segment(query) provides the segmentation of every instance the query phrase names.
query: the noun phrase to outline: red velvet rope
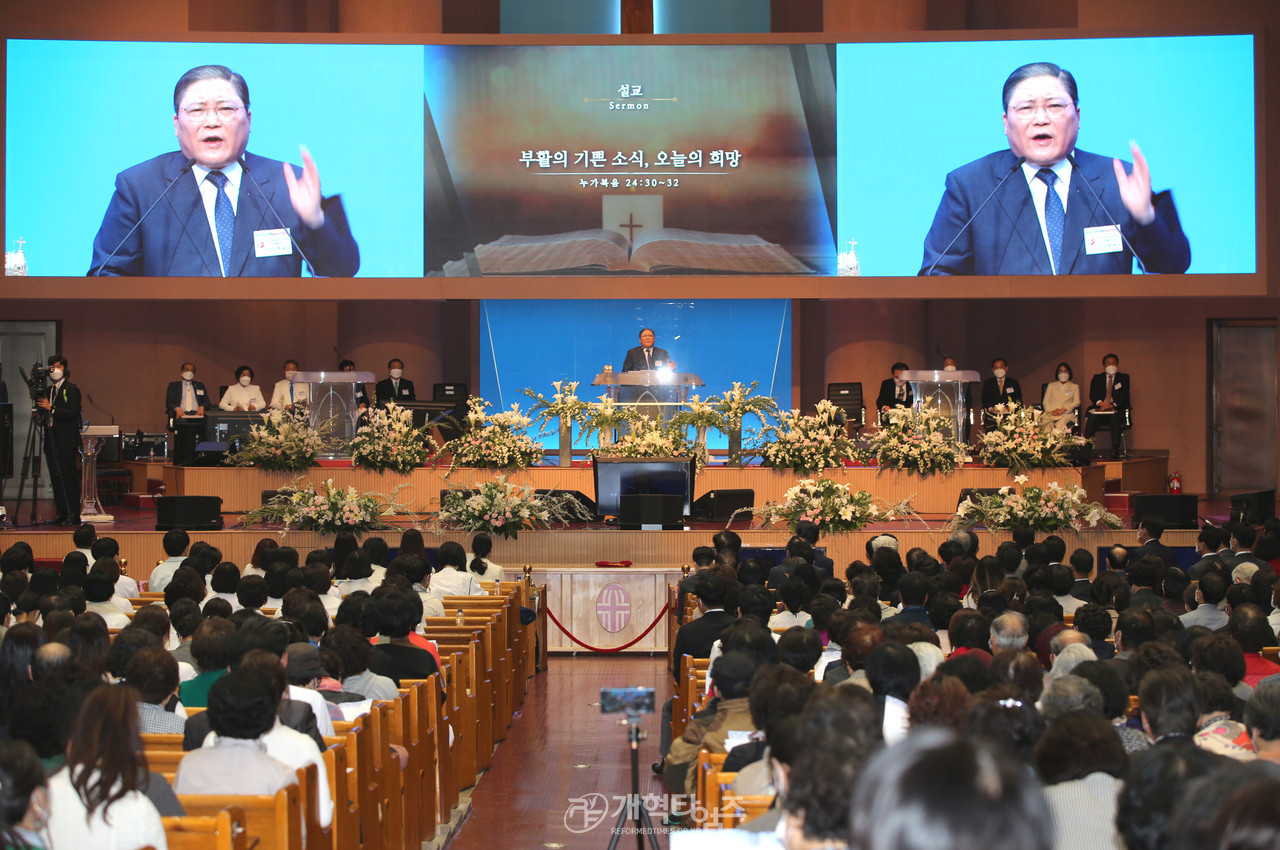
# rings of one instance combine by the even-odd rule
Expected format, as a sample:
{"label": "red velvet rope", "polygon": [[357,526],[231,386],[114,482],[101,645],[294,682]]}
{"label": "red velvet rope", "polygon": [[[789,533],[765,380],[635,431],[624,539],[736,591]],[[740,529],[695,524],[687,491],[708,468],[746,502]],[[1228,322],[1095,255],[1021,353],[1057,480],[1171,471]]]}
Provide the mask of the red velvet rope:
{"label": "red velvet rope", "polygon": [[614,648],[601,648],[592,646],[583,642],[570,633],[566,627],[557,619],[549,607],[546,608],[547,614],[559,629],[574,643],[592,652],[605,653],[615,653],[626,649],[637,643],[645,637],[654,629],[667,613],[669,605],[664,603],[663,608],[653,622],[637,637],[625,644]]}

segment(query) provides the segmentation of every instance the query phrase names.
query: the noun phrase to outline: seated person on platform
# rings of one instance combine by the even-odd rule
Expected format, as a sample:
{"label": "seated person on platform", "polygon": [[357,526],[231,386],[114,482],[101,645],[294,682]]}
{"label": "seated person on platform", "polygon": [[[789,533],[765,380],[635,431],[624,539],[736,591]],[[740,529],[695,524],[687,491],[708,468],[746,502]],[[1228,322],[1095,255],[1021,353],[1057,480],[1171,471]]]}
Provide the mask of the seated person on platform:
{"label": "seated person on platform", "polygon": [[982,388],[981,404],[986,414],[985,420],[990,427],[990,415],[993,408],[998,405],[1007,404],[1023,404],[1023,397],[1019,382],[1015,379],[1007,376],[1008,361],[1001,357],[996,357],[991,363],[992,377],[984,380]]}
{"label": "seated person on platform", "polygon": [[1103,359],[1104,372],[1094,375],[1090,382],[1089,397],[1090,406],[1087,411],[1084,437],[1091,439],[1102,426],[1109,427],[1112,439],[1111,448],[1111,459],[1119,459],[1123,428],[1127,413],[1130,408],[1130,375],[1119,371],[1118,355],[1109,352]]}
{"label": "seated person on platform", "polygon": [[180,379],[169,383],[166,393],[166,410],[169,417],[175,419],[190,415],[203,416],[209,401],[205,386],[202,382],[195,380],[196,372],[196,365],[190,361],[182,363]]}
{"label": "seated person on platform", "polygon": [[276,686],[266,674],[254,669],[237,669],[220,678],[209,691],[207,715],[215,739],[185,755],[178,767],[173,786],[177,794],[270,795],[296,781],[296,770],[270,756],[261,738],[275,726],[278,700]]}
{"label": "seated person on platform", "polygon": [[625,357],[621,371],[625,372],[634,371],[652,371],[666,366],[675,369],[666,350],[655,346],[656,336],[653,330],[645,327],[639,334],[640,345],[629,350]]}
{"label": "seated person on platform", "polygon": [[713,753],[726,753],[728,737],[731,732],[754,732],[755,728],[750,710],[748,696],[750,682],[758,666],[757,662],[746,653],[731,651],[719,657],[708,674],[712,684],[712,694],[717,700],[715,713],[708,717],[696,717],[688,724],[679,740],[673,741],[663,766],[663,784],[673,793],[693,794],[697,772],[693,767],[700,747],[706,747]]}
{"label": "seated person on platform", "polygon": [[419,608],[408,595],[399,591],[392,591],[381,596],[374,602],[380,637],[388,640],[374,645],[374,652],[389,662],[388,676],[395,680],[428,678],[439,670],[439,666],[430,652],[412,644],[408,636],[421,622]]}
{"label": "seated person on platform", "polygon": [[174,88],[173,125],[180,150],[162,154],[117,174],[114,193],[94,242],[90,274],[189,277],[299,277],[304,258],[316,276],[353,276],[359,268],[359,254],[339,198],[321,196],[319,172],[305,147],[300,149],[303,168],[247,152],[251,120],[248,85],[242,76],[221,65],[203,65],[185,72]]}
{"label": "seated person on platform", "polygon": [[253,383],[254,375],[253,369],[247,365],[240,365],[235,371],[236,383],[228,387],[218,405],[220,409],[227,411],[255,411],[267,409],[267,404],[259,387]]}
{"label": "seated person on platform", "polygon": [[876,402],[876,408],[882,412],[886,412],[892,407],[911,407],[913,400],[912,391],[910,386],[902,376],[902,372],[908,369],[907,363],[895,362],[891,368],[892,377],[882,381]]}
{"label": "seated person on platform", "polygon": [[[367,410],[370,405],[370,402],[365,385],[359,382],[354,385],[355,389],[355,399],[358,410],[363,411]],[[354,362],[348,359],[343,359],[338,366],[340,372],[355,372],[356,370]]]}
{"label": "seated person on platform", "polygon": [[446,596],[466,596],[483,595],[478,576],[466,568],[466,554],[461,545],[452,541],[443,542],[437,552],[437,564],[436,571],[432,576],[430,585],[433,594],[442,598]]}
{"label": "seated person on platform", "polygon": [[1150,170],[1136,143],[1131,142],[1134,165],[1083,151],[1076,146],[1081,121],[1076,81],[1068,71],[1050,62],[1035,62],[1014,69],[1003,85],[1003,126],[1008,146],[947,174],[944,194],[925,240],[920,274],[953,275],[1067,274],[1130,274],[1135,252],[1145,272],[1184,273],[1190,264],[1190,249],[1169,191],[1153,193]]}
{"label": "seated person on platform", "polygon": [[151,572],[148,590],[162,592],[185,558],[190,542],[189,534],[183,529],[173,529],[165,533],[162,542],[162,546],[166,555],[166,559],[160,562]]}
{"label": "seated person on platform", "polygon": [[274,409],[283,409],[292,410],[295,404],[308,402],[310,385],[306,383],[295,383],[295,377],[298,372],[298,362],[291,359],[285,361],[282,367],[284,377],[274,385],[270,406]]}
{"label": "seated person on platform", "polygon": [[378,407],[385,407],[390,401],[398,403],[416,400],[413,382],[403,378],[403,361],[397,358],[393,358],[388,363],[389,377],[378,382],[375,387],[375,397]]}
{"label": "seated person on platform", "polygon": [[1064,433],[1072,430],[1076,423],[1078,409],[1080,405],[1080,397],[1079,386],[1073,381],[1073,371],[1066,361],[1058,363],[1056,371],[1056,380],[1047,384],[1042,401],[1044,417],[1050,420],[1055,430]]}

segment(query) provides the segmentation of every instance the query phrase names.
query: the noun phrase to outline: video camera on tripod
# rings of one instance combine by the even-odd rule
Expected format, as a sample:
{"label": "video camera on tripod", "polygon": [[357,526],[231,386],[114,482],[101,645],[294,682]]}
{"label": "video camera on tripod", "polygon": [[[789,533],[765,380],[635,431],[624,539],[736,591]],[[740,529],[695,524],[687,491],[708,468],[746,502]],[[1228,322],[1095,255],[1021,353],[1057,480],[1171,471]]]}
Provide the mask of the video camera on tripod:
{"label": "video camera on tripod", "polygon": [[38,362],[33,365],[30,375],[18,367],[27,385],[33,403],[41,399],[48,398],[49,390],[50,366]]}

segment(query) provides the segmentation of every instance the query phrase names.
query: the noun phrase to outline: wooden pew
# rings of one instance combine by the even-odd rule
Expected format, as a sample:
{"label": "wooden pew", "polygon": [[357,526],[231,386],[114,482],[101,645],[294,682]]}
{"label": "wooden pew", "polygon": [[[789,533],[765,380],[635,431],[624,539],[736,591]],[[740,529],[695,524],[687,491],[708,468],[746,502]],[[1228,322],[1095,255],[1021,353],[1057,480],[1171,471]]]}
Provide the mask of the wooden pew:
{"label": "wooden pew", "polygon": [[467,653],[474,655],[469,644],[467,647],[441,647],[442,672],[445,676],[447,715],[449,724],[454,733],[453,743],[449,749],[453,783],[449,788],[451,798],[456,803],[460,791],[475,784],[477,772],[477,748],[478,728],[476,713],[476,695],[467,689]]}
{"label": "wooden pew", "polygon": [[[513,666],[504,645],[504,635],[505,623],[500,622],[501,611],[491,604],[488,608],[478,608],[464,609],[464,626],[457,626],[456,618],[425,618],[424,625],[428,637],[434,639],[441,634],[464,635],[466,630],[480,629],[480,646],[485,667],[491,686],[492,726],[494,743],[505,738],[514,713],[512,681],[514,677]],[[487,759],[481,768],[488,768]]]}
{"label": "wooden pew", "polygon": [[[442,675],[424,680],[401,680],[401,686],[422,684],[424,690],[420,705],[425,717],[423,724],[423,735],[431,740],[432,744],[428,757],[434,757],[434,784],[435,822],[439,824],[447,823],[451,818],[451,814],[458,801],[458,789],[454,777],[453,757],[450,750],[449,733],[451,719],[448,701],[441,702],[441,694],[445,692]],[[424,813],[423,826],[425,830],[427,818]],[[449,659],[451,664],[457,657],[451,655]],[[427,801],[424,793],[424,806]]]}
{"label": "wooden pew", "polygon": [[223,809],[214,816],[163,817],[162,821],[165,829],[167,846],[171,850],[248,850],[248,838],[244,811],[238,805]]}
{"label": "wooden pew", "polygon": [[376,701],[370,714],[372,737],[372,765],[376,786],[374,794],[378,807],[381,836],[379,846],[385,850],[399,850],[405,846],[403,799],[401,786],[402,774],[399,763],[390,747],[392,740],[391,730],[392,722],[390,701]]}
{"label": "wooden pew", "polygon": [[[445,612],[453,612],[455,617],[458,609],[462,609],[466,618],[475,613],[485,613],[496,612],[496,635],[502,671],[499,675],[504,683],[504,692],[507,698],[504,710],[508,712],[506,726],[510,726],[510,716],[523,702],[526,688],[525,677],[518,674],[525,666],[524,630],[519,624],[518,593],[513,592],[498,596],[478,597],[444,597]],[[505,738],[505,727],[500,732]]]}
{"label": "wooden pew", "polygon": [[493,728],[495,713],[493,695],[492,672],[486,668],[483,659],[483,630],[469,627],[427,625],[427,637],[436,641],[443,661],[446,652],[461,656],[452,674],[446,678],[446,689],[453,689],[451,700],[461,711],[460,726],[454,726],[455,741],[465,739],[468,749],[474,755],[456,762],[455,778],[464,784],[459,787],[464,788],[474,784],[475,774],[489,766],[495,741]]}
{"label": "wooden pew", "polygon": [[[400,719],[406,748],[410,750],[410,765],[408,769],[413,775],[405,785],[406,835],[410,837],[417,835],[419,842],[434,838],[438,809],[436,798],[439,770],[435,731],[431,725],[433,717],[423,702],[428,698],[429,682],[437,682],[437,677],[430,680],[401,680],[401,691],[404,704]],[[438,685],[434,692],[439,697]]]}
{"label": "wooden pew", "polygon": [[236,807],[242,810],[249,845],[256,843],[257,850],[303,850],[302,825],[302,809],[299,786],[292,784],[272,795],[178,795],[178,799],[189,816],[215,817],[225,808]]}
{"label": "wooden pew", "polygon": [[329,789],[334,801],[334,811],[331,832],[333,848],[358,848],[360,844],[360,814],[358,800],[352,792],[352,782],[349,772],[349,748],[345,738],[335,740],[327,746],[324,755],[329,784]]}

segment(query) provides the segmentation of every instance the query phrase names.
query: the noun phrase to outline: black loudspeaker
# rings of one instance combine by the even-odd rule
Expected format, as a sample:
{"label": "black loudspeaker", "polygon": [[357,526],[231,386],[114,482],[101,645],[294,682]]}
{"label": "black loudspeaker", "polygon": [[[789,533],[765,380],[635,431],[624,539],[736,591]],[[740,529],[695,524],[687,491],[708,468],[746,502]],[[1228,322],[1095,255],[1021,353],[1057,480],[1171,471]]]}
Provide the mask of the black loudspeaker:
{"label": "black loudspeaker", "polygon": [[193,467],[215,467],[222,466],[232,446],[230,442],[207,441],[198,443],[194,447],[193,457],[187,465]]}
{"label": "black loudspeaker", "polygon": [[468,386],[464,383],[434,383],[432,401],[439,402],[449,402],[465,405],[468,397]]}
{"label": "black loudspeaker", "polygon": [[976,503],[978,498],[982,498],[986,497],[999,495],[999,488],[963,488],[960,493],[957,504],[957,508],[967,501]]}
{"label": "black loudspeaker", "polygon": [[1239,515],[1239,521],[1255,525],[1261,525],[1267,520],[1275,517],[1275,490],[1262,490],[1231,495],[1231,513],[1233,517]]}
{"label": "black loudspeaker", "polygon": [[1194,495],[1146,494],[1137,494],[1132,498],[1133,514],[1133,527],[1137,528],[1144,518],[1153,517],[1161,520],[1166,528],[1185,529],[1195,529],[1199,528],[1198,517],[1198,497]]}
{"label": "black loudspeaker", "polygon": [[682,530],[684,498],[680,495],[658,494],[625,494],[620,497],[620,508],[619,523],[622,530],[641,530],[645,527],[660,528],[664,530]]}
{"label": "black loudspeaker", "polygon": [[722,489],[711,490],[693,502],[691,509],[692,519],[709,521],[728,522],[739,509],[754,507],[755,494],[753,489]]}
{"label": "black loudspeaker", "polygon": [[157,518],[156,531],[166,531],[175,529],[194,530],[220,530],[224,527],[221,514],[222,498],[214,496],[163,496],[156,499]]}

